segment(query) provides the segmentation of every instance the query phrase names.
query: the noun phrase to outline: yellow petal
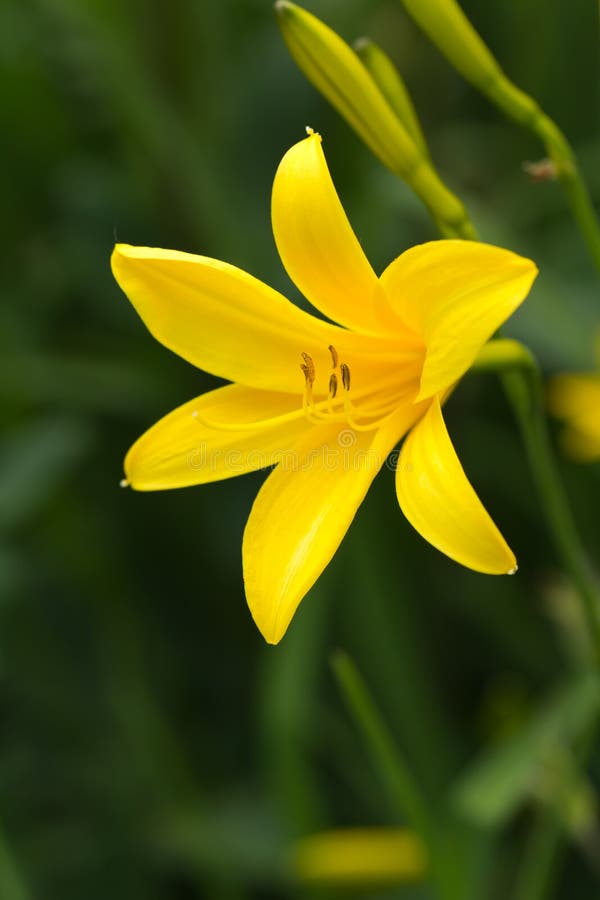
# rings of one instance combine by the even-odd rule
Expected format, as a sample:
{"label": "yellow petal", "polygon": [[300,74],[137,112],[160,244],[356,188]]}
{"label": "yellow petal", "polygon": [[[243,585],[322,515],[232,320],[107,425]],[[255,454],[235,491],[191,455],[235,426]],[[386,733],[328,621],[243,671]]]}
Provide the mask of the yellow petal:
{"label": "yellow petal", "polygon": [[[207,393],[179,407],[163,418],[140,437],[128,452],[125,462],[125,471],[128,483],[137,490],[156,490],[183,487],[221,480],[274,465],[301,433],[309,427],[297,398],[290,394],[277,394],[231,384]],[[240,425],[240,430],[233,430],[233,425]],[[253,423],[258,423],[256,428],[248,427]]]}
{"label": "yellow petal", "polygon": [[537,274],[537,268],[533,262],[501,248],[470,241],[442,240],[419,245],[407,251],[390,264],[380,278],[393,310],[407,325],[423,337],[426,347],[426,357],[422,375],[419,399],[430,397],[451,385],[466,372],[482,346],[525,299]]}
{"label": "yellow petal", "polygon": [[331,365],[329,346],[333,344],[361,382],[386,367],[397,366],[400,360],[418,355],[421,350],[405,336],[394,339],[357,335],[320,320],[297,308],[277,292],[245,272],[223,262],[183,252],[119,244],[114,250],[111,261],[114,275],[153,335],[167,347],[195,365],[215,375],[260,389],[302,393],[304,381],[300,368],[302,352],[312,355],[325,394]]}
{"label": "yellow petal", "polygon": [[297,440],[288,456],[269,476],[256,498],[245,531],[243,543],[244,577],[248,604],[258,628],[269,643],[279,643],[299,603],[331,560],[379,468],[383,465],[390,450],[422,412],[418,404],[410,404],[377,432],[358,432],[338,426],[317,426]]}
{"label": "yellow petal", "polygon": [[258,388],[300,391],[302,385],[298,367],[301,352],[311,345],[331,341],[330,328],[294,306],[281,295],[242,270],[217,260],[177,251],[121,245],[113,251],[112,267],[115,277],[154,336],[166,346],[195,365],[215,375]]}
{"label": "yellow petal", "polygon": [[439,400],[434,398],[427,413],[409,434],[402,448],[396,474],[396,488],[401,509],[415,529],[436,548],[461,564],[480,572],[491,574],[510,574],[516,567],[515,557],[469,483],[449,437],[442,415]]}
{"label": "yellow petal", "polygon": [[275,175],[272,198],[272,221],[275,240],[284,266],[298,288],[313,305],[331,319],[350,328],[367,332],[381,330],[373,316],[372,299],[377,279],[348,221],[332,181],[322,149],[320,135],[313,134],[292,147],[285,155]]}

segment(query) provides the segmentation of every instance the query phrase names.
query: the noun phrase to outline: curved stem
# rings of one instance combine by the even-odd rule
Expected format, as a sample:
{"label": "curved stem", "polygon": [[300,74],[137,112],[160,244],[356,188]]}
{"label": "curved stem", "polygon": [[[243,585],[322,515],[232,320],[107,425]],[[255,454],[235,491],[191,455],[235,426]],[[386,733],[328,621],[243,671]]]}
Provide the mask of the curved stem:
{"label": "curved stem", "polygon": [[600,272],[600,224],[585,183],[578,167],[575,155],[565,135],[556,124],[540,107],[533,99],[511,82],[500,70],[495,78],[487,85],[484,91],[495,104],[512,119],[535,134],[539,138],[556,169],[557,176],[567,198],[573,217],[586,244],[596,269]]}
{"label": "curved stem", "polygon": [[532,353],[517,341],[497,340],[484,348],[474,366],[475,369],[499,369],[502,382],[518,421],[541,503],[556,550],[576,590],[588,629],[595,663],[600,669],[600,597],[598,585],[590,568],[557,467],[550,441],[544,409],[542,380],[538,363]]}
{"label": "curved stem", "polygon": [[459,864],[460,835],[444,827],[443,813],[440,809],[434,815],[407,763],[396,745],[372,698],[364,681],[350,657],[339,650],[333,657],[331,663],[338,685],[351,715],[362,734],[374,766],[389,794],[391,802],[402,818],[406,818],[422,840],[429,856],[432,882],[440,900],[460,900],[464,895],[463,874]]}
{"label": "curved stem", "polygon": [[544,144],[546,150],[556,167],[558,178],[562,186],[574,219],[584,240],[596,268],[600,273],[600,224],[585,183],[579,170],[574,153],[566,137],[551,119],[541,111],[533,120],[531,127]]}
{"label": "curved stem", "polygon": [[12,853],[3,831],[2,825],[0,822],[0,896],[5,900],[30,900],[30,894],[25,884],[19,867]]}
{"label": "curved stem", "polygon": [[[547,900],[551,895],[553,878],[558,874],[566,849],[564,838],[566,833],[565,810],[573,788],[573,771],[567,767],[552,799],[539,810],[524,848],[521,866],[518,872],[513,896],[514,900]],[[575,749],[574,757],[575,771],[583,769],[587,764],[595,746],[599,725],[599,721],[595,719]]]}

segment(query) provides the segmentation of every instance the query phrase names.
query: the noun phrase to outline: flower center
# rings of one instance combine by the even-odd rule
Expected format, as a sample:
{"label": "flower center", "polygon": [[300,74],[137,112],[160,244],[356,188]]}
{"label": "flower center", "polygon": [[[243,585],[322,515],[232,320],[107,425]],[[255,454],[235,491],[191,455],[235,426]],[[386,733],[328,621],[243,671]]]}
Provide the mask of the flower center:
{"label": "flower center", "polygon": [[[316,367],[310,354],[303,352],[300,366],[305,378],[302,407],[304,414],[312,424],[346,424],[356,431],[371,431],[378,428],[394,415],[401,403],[411,403],[415,396],[414,383],[399,379],[397,372],[376,380],[371,378],[367,387],[351,391],[351,374],[349,365],[340,361],[336,348],[330,344],[328,348],[331,356],[332,366],[329,376],[328,393],[326,399],[314,400],[313,389],[316,378]],[[255,422],[228,422],[211,420],[199,410],[195,410],[190,414],[201,425],[216,431],[233,432],[255,432],[297,420],[299,409]]]}
{"label": "flower center", "polygon": [[[351,393],[351,373],[348,365],[340,361],[338,352],[334,346],[330,344],[329,349],[332,362],[332,369],[330,374],[328,395],[325,400],[315,401],[313,393],[316,371],[313,359],[308,353],[302,352],[303,361],[300,366],[305,378],[305,384],[303,396],[303,410],[309,421],[315,424],[333,423],[337,422],[347,424],[356,431],[371,431],[383,425],[397,410],[399,401],[406,390],[399,389],[397,377],[389,376],[382,381],[371,383],[368,388]],[[380,401],[382,393],[386,400]]]}

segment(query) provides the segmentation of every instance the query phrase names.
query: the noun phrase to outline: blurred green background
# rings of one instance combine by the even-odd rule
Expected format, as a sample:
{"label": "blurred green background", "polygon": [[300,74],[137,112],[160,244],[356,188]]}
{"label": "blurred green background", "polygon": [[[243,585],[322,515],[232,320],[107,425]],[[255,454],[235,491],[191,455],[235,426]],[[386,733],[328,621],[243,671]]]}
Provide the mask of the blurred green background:
{"label": "blurred green background", "polygon": [[[287,54],[269,0],[1,0],[0,9],[1,180],[3,241],[0,378],[3,430],[0,460],[0,900],[233,900],[314,896],[289,877],[287,847],[299,836],[330,826],[398,823],[398,817],[336,690],[328,660],[337,646],[353,654],[423,789],[434,799],[481,753],[520,726],[575,666],[577,627],[510,414],[494,376],[468,376],[448,405],[449,427],[470,478],[520,559],[514,579],[490,579],[460,568],[423,542],[398,511],[391,472],[383,470],[333,563],[301,607],[283,643],[267,648],[252,623],[243,598],[240,553],[242,529],[263,473],[184,491],[143,494],[118,489],[123,455],[135,438],[165,412],[217,384],[155,343],[111,278],[108,259],[114,241],[178,248],[228,260],[299,300],[276,256],[269,223],[270,188],[277,163],[308,123],[322,133],[331,170],[347,211],[376,270],[409,246],[437,235],[411,192],[381,166],[302,76]],[[506,121],[455,74],[393,0],[307,0],[306,6],[349,40],[368,33],[392,56],[408,83],[440,171],[466,203],[484,238],[534,258],[542,270],[537,286],[506,332],[530,342],[548,372],[592,366],[594,331],[600,328],[597,281],[557,185],[530,185],[520,165],[543,154],[533,138]],[[600,199],[598,8],[593,0],[469,0],[463,6],[515,82],[535,96],[571,138],[597,204]],[[589,550],[600,547],[599,466],[577,467],[563,460],[561,464]],[[505,898],[532,815],[526,806],[496,837],[489,896]],[[576,848],[568,850],[555,896],[589,898],[599,891],[591,868]],[[427,884],[356,891],[352,896],[429,898]],[[347,896],[332,889],[318,896]]]}

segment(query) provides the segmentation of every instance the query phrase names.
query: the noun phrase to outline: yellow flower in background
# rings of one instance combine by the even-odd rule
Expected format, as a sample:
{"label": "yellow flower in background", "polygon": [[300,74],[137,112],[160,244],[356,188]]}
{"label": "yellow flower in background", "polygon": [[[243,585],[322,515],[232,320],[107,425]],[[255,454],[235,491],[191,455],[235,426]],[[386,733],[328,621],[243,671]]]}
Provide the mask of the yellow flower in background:
{"label": "yellow flower in background", "polygon": [[600,459],[600,373],[572,373],[555,376],[549,383],[548,399],[550,411],[558,418],[564,420],[565,426],[562,435],[563,446],[568,455],[581,462],[590,462]]}
{"label": "yellow flower in background", "polygon": [[405,828],[373,828],[336,829],[308,836],[297,842],[294,848],[292,863],[294,873],[298,879],[305,882],[336,887],[365,887],[410,882],[422,879],[427,867],[425,848],[416,834]]}
{"label": "yellow flower in background", "polygon": [[397,498],[406,517],[429,542],[456,561],[483,573],[499,574],[514,571],[516,559],[468,482],[442,419],[441,404],[487,340],[525,298],[538,271],[532,262],[500,248],[475,242],[437,241],[414,247],[396,258],[378,279],[349,224],[329,174],[318,133],[310,135],[287,151],[276,173],[272,198],[272,222],[276,244],[287,272],[307,299],[336,325],[302,311],[259,280],[227,263],[179,251],[117,245],[111,257],[114,275],[155,338],[198,367],[234,383],[191,400],[159,421],[134,444],[125,460],[126,481],[137,490],[169,489],[211,482],[276,464],[255,499],[245,530],[242,549],[246,597],[255,622],[268,642],[277,643],[285,632],[296,608],[334,555],[375,475],[399,440],[408,433],[396,470]]}

